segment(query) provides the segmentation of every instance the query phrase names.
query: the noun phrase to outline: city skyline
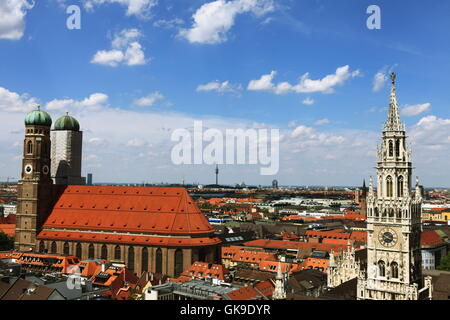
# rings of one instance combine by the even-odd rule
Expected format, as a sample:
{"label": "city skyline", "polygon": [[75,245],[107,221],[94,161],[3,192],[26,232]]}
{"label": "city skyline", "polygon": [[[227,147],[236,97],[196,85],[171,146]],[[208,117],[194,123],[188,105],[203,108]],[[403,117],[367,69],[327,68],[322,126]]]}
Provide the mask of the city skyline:
{"label": "city skyline", "polygon": [[[139,8],[113,3],[101,5],[94,1],[83,1],[80,30],[68,30],[65,25],[68,15],[64,11],[71,1],[47,1],[26,9],[9,28],[0,27],[0,54],[2,72],[0,76],[0,115],[7,120],[1,128],[0,177],[19,177],[24,115],[39,103],[55,120],[67,111],[78,119],[85,136],[83,164],[83,176],[92,171],[95,181],[140,183],[145,180],[152,181],[214,183],[213,165],[172,165],[170,157],[170,133],[177,128],[191,128],[195,120],[203,120],[206,127],[222,130],[229,128],[279,128],[282,136],[280,143],[280,172],[274,176],[259,176],[259,165],[221,165],[220,182],[224,184],[246,183],[250,185],[269,185],[274,178],[282,185],[359,185],[372,174],[376,159],[375,148],[380,142],[378,133],[387,116],[389,84],[388,73],[393,70],[399,75],[397,89],[402,121],[406,123],[413,149],[414,165],[424,187],[448,187],[447,157],[450,146],[450,121],[446,112],[448,93],[445,86],[448,65],[445,54],[448,44],[442,42],[448,22],[444,16],[449,4],[440,4],[424,12],[419,4],[381,2],[382,30],[368,30],[366,24],[368,3],[336,4],[326,1],[313,5],[291,1],[234,1],[195,1],[190,4],[143,1],[149,5]],[[209,28],[203,27],[201,16],[208,10],[221,13],[223,18]],[[431,29],[425,24],[431,19],[441,27]]]}

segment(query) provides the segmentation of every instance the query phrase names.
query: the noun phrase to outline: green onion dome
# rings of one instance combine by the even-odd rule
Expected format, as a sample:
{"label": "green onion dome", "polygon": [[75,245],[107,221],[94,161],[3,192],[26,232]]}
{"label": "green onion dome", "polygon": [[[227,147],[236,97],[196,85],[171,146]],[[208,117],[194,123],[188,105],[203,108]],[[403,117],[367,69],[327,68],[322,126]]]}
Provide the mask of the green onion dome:
{"label": "green onion dome", "polygon": [[38,105],[36,110],[34,110],[27,114],[26,118],[25,119],[25,125],[32,125],[47,126],[51,126],[52,122],[50,115],[46,112],[42,110],[40,110],[40,106]]}
{"label": "green onion dome", "polygon": [[72,117],[67,114],[55,121],[54,130],[61,130],[78,131],[80,130],[80,126],[78,121],[73,117]]}

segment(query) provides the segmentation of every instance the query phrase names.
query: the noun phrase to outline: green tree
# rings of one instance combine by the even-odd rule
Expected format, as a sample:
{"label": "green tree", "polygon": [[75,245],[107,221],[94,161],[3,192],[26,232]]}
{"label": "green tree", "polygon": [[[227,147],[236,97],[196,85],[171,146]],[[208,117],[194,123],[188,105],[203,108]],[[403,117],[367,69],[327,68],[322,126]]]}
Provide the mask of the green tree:
{"label": "green tree", "polygon": [[440,265],[436,268],[439,270],[448,271],[450,271],[450,251],[446,256],[442,257]]}
{"label": "green tree", "polygon": [[13,249],[14,243],[14,242],[13,238],[8,237],[6,234],[0,232],[0,251],[5,251]]}

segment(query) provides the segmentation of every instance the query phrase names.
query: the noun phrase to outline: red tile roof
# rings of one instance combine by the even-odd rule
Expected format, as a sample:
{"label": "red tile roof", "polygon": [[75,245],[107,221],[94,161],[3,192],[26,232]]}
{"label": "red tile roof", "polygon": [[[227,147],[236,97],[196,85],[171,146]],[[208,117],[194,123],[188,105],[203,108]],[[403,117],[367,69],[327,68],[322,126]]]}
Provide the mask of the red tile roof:
{"label": "red tile roof", "polygon": [[14,237],[15,235],[15,231],[16,227],[15,224],[0,224],[0,233],[3,233],[9,236],[10,237]]}
{"label": "red tile roof", "polygon": [[[212,238],[214,230],[200,210],[184,188],[146,187],[87,186],[67,186],[58,199],[38,236],[39,239],[52,239],[79,240],[97,242],[135,242],[141,244],[173,245],[177,246],[194,245],[198,246],[216,244],[221,241],[217,238]],[[144,234],[153,236],[116,235],[111,232],[120,232]],[[181,238],[158,237],[158,235],[164,236],[171,235],[181,236]],[[62,231],[53,231],[57,229]]]}
{"label": "red tile roof", "polygon": [[196,246],[215,245],[220,243],[220,239],[216,237],[210,237],[180,238],[156,236],[117,235],[112,233],[73,232],[60,231],[41,231],[39,234],[38,239],[62,240],[90,242],[111,243],[131,243],[143,245],[170,246],[180,246],[187,247]]}
{"label": "red tile roof", "polygon": [[181,274],[180,278],[174,280],[179,280],[182,282],[188,279],[196,278],[198,279],[207,278],[207,277],[216,279],[221,280],[226,280],[229,273],[229,270],[220,264],[210,264],[206,262],[202,262],[196,261]]}
{"label": "red tile roof", "polygon": [[274,287],[271,281],[268,280],[263,282],[259,283],[254,286],[247,286],[230,292],[226,294],[231,300],[249,300],[253,299],[262,298],[266,300],[273,294]]}
{"label": "red tile roof", "polygon": [[308,249],[330,251],[333,249],[347,247],[347,245],[335,244],[311,243],[290,241],[274,240],[260,239],[245,242],[244,244],[245,246],[254,247],[266,248],[275,249],[292,249],[296,250],[301,249]]}
{"label": "red tile roof", "polygon": [[445,243],[443,239],[433,230],[431,231],[426,231],[422,232],[421,237],[421,243],[422,247],[430,247],[438,245]]}

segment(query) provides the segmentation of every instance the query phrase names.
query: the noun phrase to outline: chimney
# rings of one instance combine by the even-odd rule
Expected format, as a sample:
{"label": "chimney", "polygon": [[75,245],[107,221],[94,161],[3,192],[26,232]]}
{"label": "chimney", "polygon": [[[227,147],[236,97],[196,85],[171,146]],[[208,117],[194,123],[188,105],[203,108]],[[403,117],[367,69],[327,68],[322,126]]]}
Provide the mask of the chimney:
{"label": "chimney", "polygon": [[104,272],[105,272],[106,268],[105,267],[105,263],[102,263],[101,266],[101,271]]}

